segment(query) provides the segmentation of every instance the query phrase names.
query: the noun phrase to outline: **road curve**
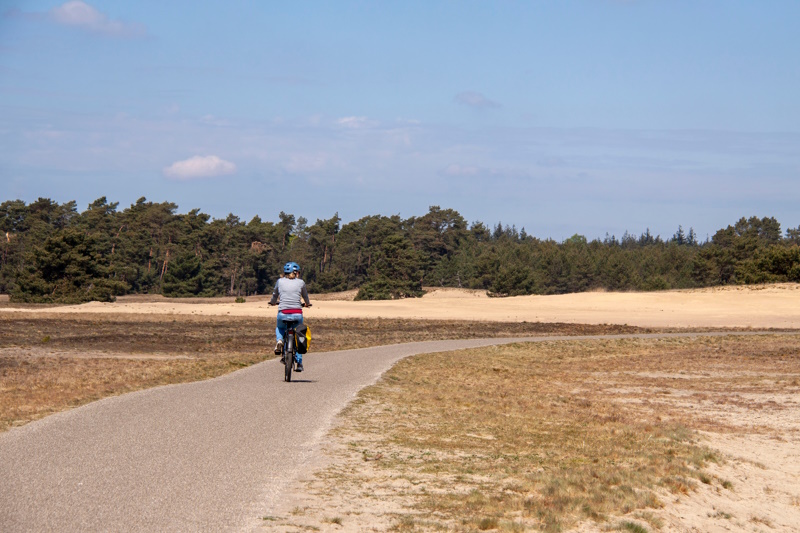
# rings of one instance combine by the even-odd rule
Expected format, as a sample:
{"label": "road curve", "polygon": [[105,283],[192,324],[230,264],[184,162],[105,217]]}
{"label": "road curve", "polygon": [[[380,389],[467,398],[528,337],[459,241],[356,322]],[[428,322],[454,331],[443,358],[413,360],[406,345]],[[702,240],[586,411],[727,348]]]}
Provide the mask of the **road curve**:
{"label": "road curve", "polygon": [[425,342],[306,355],[306,372],[296,375],[298,382],[283,383],[283,367],[273,359],[209,381],[161,387],[105,399],[0,434],[0,532],[32,531],[239,531],[251,529],[272,509],[282,491],[308,463],[337,414],[360,389],[374,382],[395,362],[410,355],[515,342],[644,337],[707,336],[719,333],[680,333],[674,334],[573,337],[544,337]]}

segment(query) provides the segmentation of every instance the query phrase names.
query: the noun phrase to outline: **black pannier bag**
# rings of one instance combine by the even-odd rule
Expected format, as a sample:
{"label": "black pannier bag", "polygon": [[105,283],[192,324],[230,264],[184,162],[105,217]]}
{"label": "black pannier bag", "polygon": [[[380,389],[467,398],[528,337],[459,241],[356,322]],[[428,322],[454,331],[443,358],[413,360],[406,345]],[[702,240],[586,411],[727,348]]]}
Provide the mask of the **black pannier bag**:
{"label": "black pannier bag", "polygon": [[311,336],[309,328],[305,324],[301,324],[296,328],[297,352],[301,354],[307,353],[310,344]]}

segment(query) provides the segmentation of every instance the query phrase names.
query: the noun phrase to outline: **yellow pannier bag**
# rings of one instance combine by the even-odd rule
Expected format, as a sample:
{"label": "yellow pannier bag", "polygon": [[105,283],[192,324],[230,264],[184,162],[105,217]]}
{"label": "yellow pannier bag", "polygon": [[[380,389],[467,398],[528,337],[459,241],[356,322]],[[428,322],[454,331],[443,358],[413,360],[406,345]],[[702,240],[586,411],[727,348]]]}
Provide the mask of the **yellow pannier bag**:
{"label": "yellow pannier bag", "polygon": [[310,329],[304,324],[302,324],[296,328],[297,350],[298,353],[303,354],[307,353],[310,345],[311,337]]}

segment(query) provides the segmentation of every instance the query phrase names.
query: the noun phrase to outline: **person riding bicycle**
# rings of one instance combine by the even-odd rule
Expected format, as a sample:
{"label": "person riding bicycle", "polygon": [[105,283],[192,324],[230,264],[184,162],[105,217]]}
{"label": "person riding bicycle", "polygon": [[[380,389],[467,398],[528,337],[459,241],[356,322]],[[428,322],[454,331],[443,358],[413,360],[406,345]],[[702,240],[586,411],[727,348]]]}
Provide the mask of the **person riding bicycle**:
{"label": "person riding bicycle", "polygon": [[[302,306],[311,307],[305,282],[299,278],[300,266],[295,262],[288,262],[283,266],[284,276],[278,279],[275,285],[269,305],[275,305],[279,302],[276,331],[277,343],[275,349],[275,355],[281,355],[283,350],[283,340],[286,334],[287,327],[284,321],[288,318],[292,320],[296,320],[298,325],[303,323],[303,317]],[[302,354],[297,353],[297,372],[303,372]]]}

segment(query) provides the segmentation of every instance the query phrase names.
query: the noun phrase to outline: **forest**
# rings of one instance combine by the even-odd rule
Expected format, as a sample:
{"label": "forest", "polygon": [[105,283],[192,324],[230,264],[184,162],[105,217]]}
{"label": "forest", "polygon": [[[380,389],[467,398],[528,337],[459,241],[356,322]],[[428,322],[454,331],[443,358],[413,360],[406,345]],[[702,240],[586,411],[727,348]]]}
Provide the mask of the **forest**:
{"label": "forest", "polygon": [[285,261],[297,261],[302,267],[301,275],[312,293],[358,289],[357,299],[389,299],[421,296],[425,287],[456,287],[486,290],[492,296],[569,293],[593,290],[643,291],[776,282],[800,282],[800,226],[783,231],[775,217],[744,217],[700,243],[691,227],[687,233],[681,226],[667,239],[649,232],[589,240],[577,234],[561,242],[539,239],[513,227],[466,221],[456,210],[432,206],[425,215],[409,217],[373,215],[343,225],[339,215],[310,224],[307,219],[280,212],[275,223],[256,217],[246,222],[232,214],[217,220],[197,209],[181,214],[174,202],[153,203],[142,197],[124,210],[102,196],[80,213],[74,200],[62,204],[42,198],[28,204],[18,199],[0,204],[0,294],[8,294],[14,302],[59,303],[110,301],[125,294],[159,294],[169,297],[245,296],[270,293]]}

